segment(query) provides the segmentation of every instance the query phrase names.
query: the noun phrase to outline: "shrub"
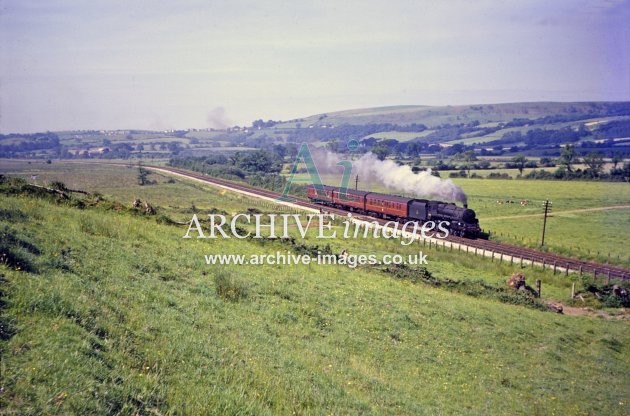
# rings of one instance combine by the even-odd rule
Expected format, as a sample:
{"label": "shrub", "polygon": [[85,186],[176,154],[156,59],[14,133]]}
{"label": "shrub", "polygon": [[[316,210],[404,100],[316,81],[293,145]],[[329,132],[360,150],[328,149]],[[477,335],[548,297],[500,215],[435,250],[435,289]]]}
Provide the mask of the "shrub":
{"label": "shrub", "polygon": [[507,173],[503,173],[493,172],[488,175],[487,176],[488,179],[512,179],[512,177]]}

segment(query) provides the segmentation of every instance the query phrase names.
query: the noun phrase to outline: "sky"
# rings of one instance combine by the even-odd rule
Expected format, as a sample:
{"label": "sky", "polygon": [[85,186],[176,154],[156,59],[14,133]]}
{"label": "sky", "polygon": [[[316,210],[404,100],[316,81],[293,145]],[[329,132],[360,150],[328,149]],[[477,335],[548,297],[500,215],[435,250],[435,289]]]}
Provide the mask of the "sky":
{"label": "sky", "polygon": [[449,0],[318,0],[283,1],[209,0],[150,1],[132,0],[0,0],[0,133],[93,129],[152,129],[219,128],[248,124],[257,119],[285,120],[341,110],[394,105],[448,105],[535,101],[629,101],[630,93],[630,0],[483,0],[471,1]]}

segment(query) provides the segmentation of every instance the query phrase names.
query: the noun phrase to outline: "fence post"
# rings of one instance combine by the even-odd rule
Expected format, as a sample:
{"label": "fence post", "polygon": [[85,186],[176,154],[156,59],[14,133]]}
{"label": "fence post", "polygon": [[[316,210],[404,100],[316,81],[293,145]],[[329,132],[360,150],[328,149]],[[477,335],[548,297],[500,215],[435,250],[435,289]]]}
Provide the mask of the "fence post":
{"label": "fence post", "polygon": [[537,296],[538,297],[540,298],[541,296],[541,281],[540,279],[536,279],[535,284],[536,284]]}

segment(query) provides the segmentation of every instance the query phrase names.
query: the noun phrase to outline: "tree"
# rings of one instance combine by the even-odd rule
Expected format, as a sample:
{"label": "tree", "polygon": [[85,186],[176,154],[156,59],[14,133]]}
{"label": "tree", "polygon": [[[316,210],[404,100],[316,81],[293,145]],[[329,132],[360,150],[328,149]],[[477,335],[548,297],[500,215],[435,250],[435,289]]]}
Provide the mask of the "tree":
{"label": "tree", "polygon": [[555,167],[555,163],[554,162],[551,158],[547,157],[541,157],[539,162],[541,166],[546,167]]}
{"label": "tree", "polygon": [[559,158],[558,163],[566,168],[567,172],[572,172],[572,164],[576,162],[577,157],[577,153],[573,144],[567,143],[562,150]]}
{"label": "tree", "polygon": [[294,143],[287,143],[285,147],[287,155],[293,160],[297,155],[299,150],[297,145]]}
{"label": "tree", "polygon": [[519,171],[519,174],[522,175],[524,167],[527,162],[527,158],[523,155],[517,155],[512,158],[512,161],[516,166]]}
{"label": "tree", "polygon": [[407,146],[407,154],[411,157],[415,157],[420,155],[421,149],[421,145],[418,144],[420,143],[414,142]]}
{"label": "tree", "polygon": [[249,153],[236,153],[231,159],[236,166],[250,173],[270,173],[279,172],[281,169],[281,165],[271,153],[263,150],[259,150]]}
{"label": "tree", "polygon": [[469,150],[456,154],[454,158],[455,159],[460,160],[464,163],[462,165],[465,169],[467,173],[467,177],[470,177],[470,171],[473,166],[474,166],[474,162],[477,161],[477,158],[474,151],[473,150]]}
{"label": "tree", "polygon": [[273,152],[277,155],[280,160],[284,160],[285,157],[287,153],[287,150],[285,146],[281,144],[275,144],[273,147]]}
{"label": "tree", "polygon": [[332,152],[337,152],[338,146],[338,140],[336,139],[331,139],[333,140],[329,140],[326,146],[327,150],[331,151]]}
{"label": "tree", "polygon": [[180,154],[179,153],[181,149],[181,144],[178,142],[169,142],[167,145],[167,149],[174,155]]}
{"label": "tree", "polygon": [[137,175],[138,180],[138,184],[142,186],[149,184],[149,180],[147,178],[150,173],[150,171],[139,165],[138,170],[138,177]]}
{"label": "tree", "polygon": [[381,161],[385,160],[385,159],[390,153],[390,151],[388,147],[384,145],[380,144],[371,149],[371,152],[376,155],[377,159]]}
{"label": "tree", "polygon": [[616,169],[618,164],[623,161],[623,157],[622,157],[621,153],[617,152],[613,155],[611,162],[612,160],[613,165],[613,169]]}
{"label": "tree", "polygon": [[592,152],[584,157],[584,162],[587,166],[587,170],[592,177],[598,177],[601,173],[604,162],[601,154],[594,152]]}

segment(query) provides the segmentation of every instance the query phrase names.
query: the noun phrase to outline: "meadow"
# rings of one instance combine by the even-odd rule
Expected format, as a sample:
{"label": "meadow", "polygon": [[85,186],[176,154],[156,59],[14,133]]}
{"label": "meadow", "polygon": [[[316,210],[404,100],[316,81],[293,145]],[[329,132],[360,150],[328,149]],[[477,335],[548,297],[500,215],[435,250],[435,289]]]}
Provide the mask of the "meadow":
{"label": "meadow", "polygon": [[[630,185],[622,183],[570,181],[549,181],[453,178],[452,181],[461,186],[468,196],[469,206],[476,211],[482,228],[491,233],[491,239],[531,247],[540,247],[542,232],[542,204],[546,198],[552,202],[552,210],[547,222],[545,245],[547,250],[580,258],[612,263],[630,267],[630,258],[624,245],[620,244],[630,233]],[[182,183],[178,178],[174,185],[166,174],[152,173],[149,179],[157,183],[149,186],[139,186],[137,180],[138,168],[136,164],[127,164],[116,166],[95,162],[72,162],[47,164],[43,161],[3,160],[0,166],[0,174],[13,174],[41,184],[46,184],[56,180],[65,183],[70,189],[86,189],[108,195],[129,203],[137,198],[172,211],[178,220],[184,220],[191,211],[206,212],[220,204],[227,204],[224,209],[230,213],[236,212],[243,201],[249,201],[249,205],[254,206],[260,202],[237,195],[234,201],[226,200],[212,205],[208,196],[208,187],[194,182]],[[368,182],[360,184],[360,188],[383,192],[392,192],[377,184]],[[338,184],[341,178],[335,175],[323,175],[323,183]],[[308,180],[306,174],[297,174],[295,180]],[[520,201],[527,201],[527,205],[521,205]]]}
{"label": "meadow", "polygon": [[[542,231],[542,204],[546,199],[552,202],[552,210],[547,222],[547,230],[545,238],[545,246],[548,250],[587,259],[623,264],[627,267],[630,263],[627,250],[621,242],[626,241],[630,231],[630,186],[626,183],[563,181],[492,180],[453,178],[454,182],[462,187],[468,196],[470,207],[476,210],[482,228],[491,231],[493,238],[502,241],[534,247],[540,246]],[[520,201],[528,201],[527,205],[521,205]]]}
{"label": "meadow", "polygon": [[[255,201],[191,182],[161,180],[153,186],[134,185],[134,170],[110,169],[125,186],[107,188],[104,171],[86,169],[76,184],[91,192],[90,182],[111,193],[102,200],[90,196],[78,205],[25,195],[3,195],[0,201],[0,223],[30,269],[0,266],[3,299],[2,318],[0,407],[4,414],[541,414],[628,414],[630,339],[627,320],[566,316],[397,279],[377,268],[311,265],[207,266],[203,255],[274,253],[285,248],[274,241],[181,239],[187,227],[167,225],[128,209],[129,196],[152,200],[163,214],[185,216],[191,202],[203,211],[211,207],[243,212]],[[419,246],[403,248],[398,241],[329,240],[334,253],[344,246],[352,254],[427,251],[430,272],[441,278],[476,279],[500,284],[519,267]],[[543,296],[548,299],[566,299],[571,279],[538,270],[525,269],[528,279],[543,278]],[[306,244],[322,244],[311,237]],[[121,204],[107,202],[120,197]],[[259,209],[276,210],[262,204]]]}
{"label": "meadow", "polygon": [[[581,258],[630,266],[630,258],[624,243],[630,233],[630,186],[626,183],[571,181],[546,181],[536,180],[452,178],[453,182],[460,186],[468,196],[468,204],[477,214],[482,229],[491,232],[491,239],[535,248],[540,246],[542,233],[543,217],[542,203],[546,200],[552,201],[552,210],[547,222],[545,245],[547,250]],[[369,189],[376,192],[397,193],[374,182],[367,181],[359,184],[359,189]],[[322,175],[323,183],[339,185],[341,175]],[[308,174],[296,174],[295,181],[308,180]],[[527,201],[527,205],[521,205],[521,201]]]}

